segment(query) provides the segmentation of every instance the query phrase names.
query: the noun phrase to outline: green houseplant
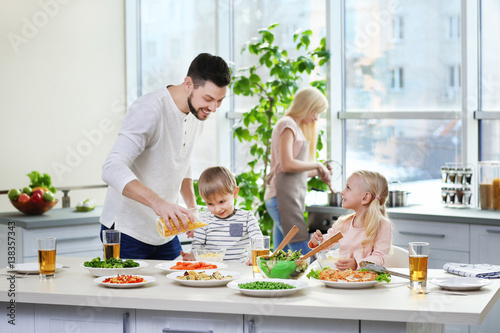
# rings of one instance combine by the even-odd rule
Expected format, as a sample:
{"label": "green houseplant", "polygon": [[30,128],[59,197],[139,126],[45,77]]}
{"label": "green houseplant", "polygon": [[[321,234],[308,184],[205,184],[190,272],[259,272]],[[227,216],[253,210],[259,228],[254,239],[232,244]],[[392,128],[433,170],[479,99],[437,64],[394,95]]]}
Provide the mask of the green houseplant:
{"label": "green houseplant", "polygon": [[[316,73],[330,60],[330,53],[326,48],[326,39],[323,38],[318,46],[311,50],[311,38],[313,33],[309,30],[293,34],[293,40],[299,55],[294,58],[290,57],[287,52],[275,44],[275,37],[272,31],[280,25],[274,24],[267,28],[259,30],[260,37],[247,42],[242,49],[242,54],[247,52],[258,57],[258,63],[249,67],[241,68],[234,71],[231,85],[234,95],[257,97],[258,102],[251,109],[244,113],[242,118],[234,128],[234,137],[241,142],[247,142],[251,145],[249,166],[248,170],[236,176],[240,188],[241,208],[256,211],[263,233],[270,234],[273,222],[264,204],[265,180],[270,168],[270,143],[273,127],[278,119],[285,111],[290,104],[303,76]],[[310,83],[325,93],[326,85],[326,79],[320,79]],[[312,178],[315,187],[322,187],[321,181]],[[321,133],[318,142],[318,150],[322,148]]]}

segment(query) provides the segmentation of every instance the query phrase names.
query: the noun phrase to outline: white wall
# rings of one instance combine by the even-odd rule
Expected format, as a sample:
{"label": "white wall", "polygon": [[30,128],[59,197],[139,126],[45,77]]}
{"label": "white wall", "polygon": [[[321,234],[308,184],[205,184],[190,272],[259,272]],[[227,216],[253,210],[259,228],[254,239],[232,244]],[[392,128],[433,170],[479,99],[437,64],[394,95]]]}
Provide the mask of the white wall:
{"label": "white wall", "polygon": [[[0,0],[0,191],[16,187],[21,188],[29,184],[28,173],[34,170],[50,174],[55,187],[103,184],[101,177],[101,166],[115,139],[125,111],[125,47],[124,0]],[[105,189],[97,190],[80,190],[70,192],[72,207],[85,197],[95,197],[100,205],[104,202]],[[0,195],[0,211],[15,211],[5,195]],[[59,191],[57,198],[63,196]]]}

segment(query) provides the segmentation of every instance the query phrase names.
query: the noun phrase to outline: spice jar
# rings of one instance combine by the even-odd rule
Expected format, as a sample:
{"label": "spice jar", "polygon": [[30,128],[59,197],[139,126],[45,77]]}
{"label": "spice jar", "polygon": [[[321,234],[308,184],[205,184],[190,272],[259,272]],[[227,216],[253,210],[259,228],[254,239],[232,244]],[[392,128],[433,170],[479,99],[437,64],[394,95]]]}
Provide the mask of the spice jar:
{"label": "spice jar", "polygon": [[458,168],[456,168],[456,184],[462,184],[464,176],[464,168],[460,167]]}
{"label": "spice jar", "polygon": [[447,203],[448,195],[448,188],[446,187],[442,187],[441,190],[442,199],[442,203],[446,204]]}
{"label": "spice jar", "polygon": [[472,179],[473,175],[472,168],[470,167],[466,167],[464,170],[463,184],[466,185],[471,185],[472,183]]}
{"label": "spice jar", "polygon": [[448,171],[448,175],[449,183],[454,184],[456,179],[457,171],[458,170],[454,167],[450,167]]}
{"label": "spice jar", "polygon": [[448,203],[453,204],[455,203],[456,191],[456,189],[454,188],[449,188],[448,191],[448,196],[449,198]]}
{"label": "spice jar", "polygon": [[464,187],[463,190],[462,204],[467,205],[471,205],[472,201],[471,203],[472,192],[470,187]]}
{"label": "spice jar", "polygon": [[449,168],[445,166],[443,166],[442,165],[441,170],[442,183],[447,183],[448,177],[448,172]]}

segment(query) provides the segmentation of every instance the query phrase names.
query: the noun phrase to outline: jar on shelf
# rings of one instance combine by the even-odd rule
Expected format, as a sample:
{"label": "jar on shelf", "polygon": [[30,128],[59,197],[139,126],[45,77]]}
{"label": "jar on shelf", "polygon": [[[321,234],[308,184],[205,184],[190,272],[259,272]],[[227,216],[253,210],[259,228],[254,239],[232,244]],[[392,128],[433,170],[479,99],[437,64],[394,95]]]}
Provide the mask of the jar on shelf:
{"label": "jar on shelf", "polygon": [[448,202],[449,204],[453,204],[455,203],[456,193],[456,189],[454,188],[448,188]]}
{"label": "jar on shelf", "polygon": [[478,184],[479,190],[479,200],[481,209],[489,209],[500,210],[500,161],[489,161],[487,162],[479,162]]}
{"label": "jar on shelf", "polygon": [[450,167],[448,170],[448,177],[449,183],[454,184],[456,181],[457,172],[457,168],[455,167]]}
{"label": "jar on shelf", "polygon": [[441,188],[442,202],[444,204],[446,204],[448,200],[448,189],[447,187],[443,187]]}
{"label": "jar on shelf", "polygon": [[472,203],[472,199],[471,201],[472,196],[472,192],[470,187],[464,187],[463,190],[462,204],[465,205],[470,206]]}
{"label": "jar on shelf", "polygon": [[455,183],[457,184],[461,184],[463,183],[464,173],[464,168],[460,167],[457,167],[456,170],[456,176]]}
{"label": "jar on shelf", "polygon": [[463,169],[465,170],[464,171],[463,184],[466,185],[471,185],[472,183],[473,174],[472,169],[471,167],[467,167]]}
{"label": "jar on shelf", "polygon": [[448,172],[449,168],[447,166],[443,166],[442,165],[441,170],[442,183],[447,183],[448,179]]}

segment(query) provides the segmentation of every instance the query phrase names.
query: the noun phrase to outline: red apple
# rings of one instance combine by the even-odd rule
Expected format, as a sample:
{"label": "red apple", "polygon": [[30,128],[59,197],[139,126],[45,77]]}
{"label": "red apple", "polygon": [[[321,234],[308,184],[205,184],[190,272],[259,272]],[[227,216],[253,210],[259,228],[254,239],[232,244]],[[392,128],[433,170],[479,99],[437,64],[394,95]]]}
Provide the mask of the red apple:
{"label": "red apple", "polygon": [[30,201],[31,202],[43,202],[43,195],[38,192],[36,193],[35,193],[31,196]]}
{"label": "red apple", "polygon": [[18,201],[19,202],[29,202],[30,200],[30,198],[28,194],[24,193],[23,193],[19,196]]}

